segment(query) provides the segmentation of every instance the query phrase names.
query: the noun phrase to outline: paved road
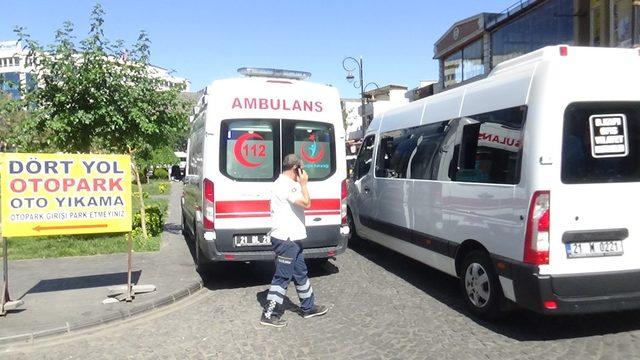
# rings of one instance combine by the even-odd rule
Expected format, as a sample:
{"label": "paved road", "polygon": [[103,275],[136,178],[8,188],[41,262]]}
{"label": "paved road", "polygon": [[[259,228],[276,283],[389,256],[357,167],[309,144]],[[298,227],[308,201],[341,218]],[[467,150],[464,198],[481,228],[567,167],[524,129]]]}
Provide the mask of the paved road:
{"label": "paved road", "polygon": [[318,358],[345,359],[406,358],[435,359],[627,359],[640,358],[640,312],[632,312],[592,316],[545,318],[524,311],[516,312],[496,324],[473,319],[465,311],[454,279],[397,254],[390,253],[374,244],[366,243],[350,249],[333,263],[311,267],[312,282],[319,302],[330,305],[331,311],[324,317],[303,319],[295,313],[297,301],[293,287],[289,288],[290,310],[285,315],[290,324],[284,329],[262,328],[257,322],[272,268],[266,264],[227,264],[215,267],[208,277],[207,289],[177,304],[127,322],[93,330],[89,333],[51,339],[44,343],[0,350],[0,357],[13,359],[104,358],[222,358],[226,359],[279,358],[313,359]]}

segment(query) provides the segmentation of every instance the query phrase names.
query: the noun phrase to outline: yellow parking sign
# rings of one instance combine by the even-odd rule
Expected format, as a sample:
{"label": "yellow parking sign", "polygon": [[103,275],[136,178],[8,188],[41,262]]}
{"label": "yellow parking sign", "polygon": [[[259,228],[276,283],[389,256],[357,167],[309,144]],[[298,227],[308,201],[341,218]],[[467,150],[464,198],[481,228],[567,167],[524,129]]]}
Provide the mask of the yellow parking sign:
{"label": "yellow parking sign", "polygon": [[127,232],[131,231],[131,161],[129,156],[122,155],[68,154],[40,154],[6,153],[0,155],[0,184],[2,236],[8,237]]}

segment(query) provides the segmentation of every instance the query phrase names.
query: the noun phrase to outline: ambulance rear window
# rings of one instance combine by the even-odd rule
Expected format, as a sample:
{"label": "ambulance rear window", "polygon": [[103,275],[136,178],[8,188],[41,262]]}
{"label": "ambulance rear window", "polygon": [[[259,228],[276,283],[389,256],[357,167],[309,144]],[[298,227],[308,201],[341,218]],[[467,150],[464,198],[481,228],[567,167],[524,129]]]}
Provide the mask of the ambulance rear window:
{"label": "ambulance rear window", "polygon": [[221,131],[220,156],[220,169],[223,174],[232,179],[240,181],[274,181],[279,171],[279,158],[273,154],[278,154],[279,136],[279,129],[278,120],[256,119],[222,121]]}
{"label": "ambulance rear window", "polygon": [[335,151],[335,141],[333,125],[328,123],[290,120],[283,120],[283,156],[290,153],[294,153],[300,157],[305,164],[305,168],[311,181],[317,181],[327,179],[334,173],[336,168]]}
{"label": "ambulance rear window", "polygon": [[562,152],[561,177],[563,183],[570,184],[628,182],[640,182],[640,102],[583,102],[570,104],[565,111],[564,122]]}

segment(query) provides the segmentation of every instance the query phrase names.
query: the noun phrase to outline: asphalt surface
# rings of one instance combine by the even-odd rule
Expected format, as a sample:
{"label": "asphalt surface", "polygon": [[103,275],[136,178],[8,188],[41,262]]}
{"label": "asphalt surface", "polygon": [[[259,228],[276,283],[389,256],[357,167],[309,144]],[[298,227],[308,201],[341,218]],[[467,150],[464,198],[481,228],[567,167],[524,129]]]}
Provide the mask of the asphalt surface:
{"label": "asphalt surface", "polygon": [[21,359],[125,358],[142,359],[198,359],[207,358],[242,359],[285,358],[308,359],[617,359],[640,359],[640,311],[583,316],[544,317],[524,311],[517,311],[496,322],[486,322],[472,317],[465,309],[459,292],[457,280],[369,242],[352,246],[347,252],[328,264],[310,264],[310,277],[318,302],[330,306],[330,312],[322,317],[303,319],[297,312],[298,302],[293,285],[289,288],[286,314],[287,326],[282,329],[264,328],[257,323],[273,268],[267,263],[250,264],[236,263],[216,265],[207,276],[205,289],[174,304],[126,321],[25,345],[13,344],[0,350],[0,358]]}

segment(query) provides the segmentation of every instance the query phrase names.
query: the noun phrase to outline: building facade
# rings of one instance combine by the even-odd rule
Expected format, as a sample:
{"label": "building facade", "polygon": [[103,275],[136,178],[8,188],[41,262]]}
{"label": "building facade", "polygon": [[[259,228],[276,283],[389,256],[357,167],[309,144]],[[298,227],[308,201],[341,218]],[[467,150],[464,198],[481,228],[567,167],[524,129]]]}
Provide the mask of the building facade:
{"label": "building facade", "polygon": [[[0,91],[7,93],[14,99],[20,98],[20,88],[24,89],[28,91],[36,86],[37,82],[34,73],[34,69],[31,65],[27,56],[27,52],[18,41],[5,41],[0,43]],[[174,84],[184,84],[186,93],[190,90],[190,81],[184,78],[173,76],[168,69],[152,65],[148,67],[150,76],[161,79],[163,83],[163,88],[168,88]]]}
{"label": "building facade", "polygon": [[434,45],[434,58],[439,61],[439,80],[433,91],[437,92],[479,79],[486,75],[499,63],[546,46],[562,44],[584,46],[633,47],[640,45],[640,1],[636,0],[523,0],[500,13],[482,13],[459,21],[452,25]]}

